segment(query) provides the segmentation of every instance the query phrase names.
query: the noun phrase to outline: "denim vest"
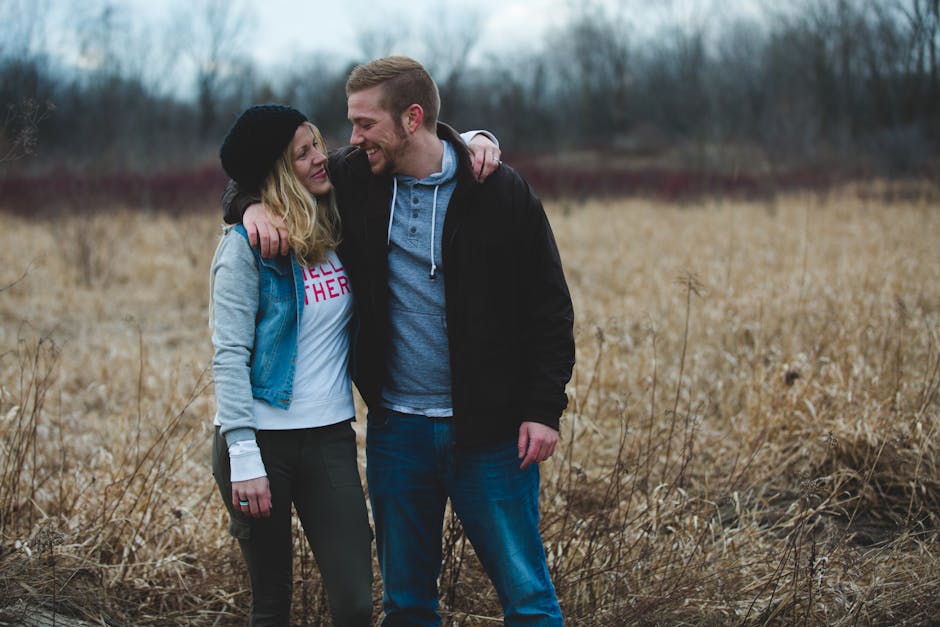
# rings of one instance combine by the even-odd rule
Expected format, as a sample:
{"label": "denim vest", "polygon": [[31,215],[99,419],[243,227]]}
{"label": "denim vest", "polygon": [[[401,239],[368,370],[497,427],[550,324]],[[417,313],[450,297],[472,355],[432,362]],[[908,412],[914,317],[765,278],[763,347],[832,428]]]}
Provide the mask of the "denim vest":
{"label": "denim vest", "polygon": [[[278,407],[287,408],[291,401],[297,350],[297,336],[304,305],[304,288],[302,271],[291,250],[289,257],[279,256],[269,259],[263,258],[257,248],[251,248],[258,263],[259,279],[259,300],[250,373],[253,396]],[[241,224],[233,228],[247,240],[249,235]]]}

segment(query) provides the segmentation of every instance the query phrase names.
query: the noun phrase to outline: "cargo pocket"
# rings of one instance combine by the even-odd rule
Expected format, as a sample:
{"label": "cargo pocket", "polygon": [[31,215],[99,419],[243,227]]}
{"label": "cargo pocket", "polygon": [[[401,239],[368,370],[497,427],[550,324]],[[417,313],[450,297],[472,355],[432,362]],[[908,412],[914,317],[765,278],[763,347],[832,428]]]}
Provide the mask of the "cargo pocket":
{"label": "cargo pocket", "polygon": [[235,539],[246,540],[251,537],[251,523],[243,514],[235,510],[231,502],[232,489],[230,479],[230,462],[226,442],[219,432],[220,428],[216,427],[212,447],[212,468],[213,476],[218,487],[220,496],[229,516],[229,532]]}
{"label": "cargo pocket", "polygon": [[251,536],[251,524],[244,520],[238,518],[234,515],[230,513],[229,533],[235,538],[239,540],[248,540]]}

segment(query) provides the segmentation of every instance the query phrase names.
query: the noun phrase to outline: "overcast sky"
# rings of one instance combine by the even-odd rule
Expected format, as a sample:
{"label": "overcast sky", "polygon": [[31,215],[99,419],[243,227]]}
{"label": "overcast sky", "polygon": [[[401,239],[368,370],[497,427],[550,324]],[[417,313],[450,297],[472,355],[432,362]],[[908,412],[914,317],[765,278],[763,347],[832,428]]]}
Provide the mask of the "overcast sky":
{"label": "overcast sky", "polygon": [[[660,34],[662,27],[701,30],[714,34],[721,25],[736,17],[760,20],[763,7],[774,7],[774,0],[316,0],[230,0],[245,9],[249,20],[238,49],[256,61],[261,71],[272,70],[275,74],[314,54],[332,57],[338,63],[362,61],[361,34],[370,31],[398,42],[392,52],[412,55],[430,67],[434,60],[425,58],[422,45],[432,25],[445,22],[452,37],[466,24],[478,21],[478,37],[469,57],[470,64],[490,57],[541,49],[547,35],[571,22],[574,15],[586,6],[599,7],[627,23],[630,38]],[[173,33],[181,30],[180,24],[204,21],[207,6],[219,0],[0,0],[0,22],[43,23],[46,40],[44,49],[68,65],[88,69],[94,69],[94,24],[108,6],[114,9],[116,25],[126,24],[133,33],[117,52],[127,61],[139,55],[140,75],[153,86],[170,85],[173,91],[186,90],[188,69],[169,76],[159,54],[147,56],[146,51],[159,52]],[[9,43],[13,28],[0,32],[0,43]],[[405,38],[394,36],[406,29],[410,31]],[[386,53],[385,48],[372,53]]]}
{"label": "overcast sky", "polygon": [[433,20],[440,16],[452,20],[463,14],[478,13],[482,22],[479,49],[497,53],[537,42],[551,26],[564,23],[570,12],[570,0],[477,0],[470,2],[435,0],[354,0],[300,3],[290,0],[267,0],[265,10],[258,13],[258,30],[260,38],[268,43],[257,51],[261,62],[276,61],[290,55],[292,50],[308,48],[352,57],[358,52],[356,34],[364,30],[411,23],[415,28],[423,28],[426,20]]}
{"label": "overcast sky", "polygon": [[564,25],[578,8],[589,2],[626,16],[636,27],[654,29],[665,22],[688,26],[736,16],[757,17],[761,0],[419,0],[357,0],[327,1],[265,0],[263,9],[255,9],[259,39],[265,43],[257,48],[257,58],[264,63],[282,60],[296,50],[314,49],[351,57],[357,53],[356,34],[364,30],[405,23],[421,29],[427,20],[442,17],[452,20],[462,15],[477,13],[481,20],[481,32],[476,54],[498,54],[538,44],[550,29]]}
{"label": "overcast sky", "polygon": [[[552,28],[564,25],[581,6],[592,4],[626,16],[636,28],[654,29],[663,24],[685,25],[704,24],[736,15],[752,17],[759,15],[759,7],[765,0],[391,0],[266,0],[257,2],[244,1],[254,19],[253,56],[263,65],[280,64],[294,57],[317,52],[352,60],[359,51],[357,35],[367,30],[394,30],[399,25],[406,24],[419,33],[426,31],[428,23],[438,19],[453,21],[472,14],[479,15],[481,29],[479,41],[474,50],[475,55],[500,54],[536,46]],[[114,0],[114,4],[157,19],[168,12],[175,2],[187,2],[195,8],[201,0]]]}

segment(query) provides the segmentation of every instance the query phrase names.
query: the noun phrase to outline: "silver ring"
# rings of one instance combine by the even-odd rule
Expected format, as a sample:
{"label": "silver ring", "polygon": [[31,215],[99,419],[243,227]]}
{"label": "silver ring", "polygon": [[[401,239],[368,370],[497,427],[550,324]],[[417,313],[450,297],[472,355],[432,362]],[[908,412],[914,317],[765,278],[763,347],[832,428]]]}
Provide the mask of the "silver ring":
{"label": "silver ring", "polygon": [[240,500],[239,503],[240,506],[246,506],[250,505],[250,501],[246,500]]}

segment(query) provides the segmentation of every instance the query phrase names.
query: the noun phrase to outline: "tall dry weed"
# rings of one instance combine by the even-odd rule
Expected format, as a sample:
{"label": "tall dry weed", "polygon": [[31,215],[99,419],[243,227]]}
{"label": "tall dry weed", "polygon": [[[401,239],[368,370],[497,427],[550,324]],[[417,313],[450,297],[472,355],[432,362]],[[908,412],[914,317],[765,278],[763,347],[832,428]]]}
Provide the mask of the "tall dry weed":
{"label": "tall dry weed", "polygon": [[[940,620],[938,544],[940,333],[940,208],[931,194],[884,203],[865,189],[779,197],[772,205],[719,199],[680,207],[640,200],[576,203],[548,207],[575,303],[578,357],[558,452],[542,469],[542,526],[549,564],[569,625],[686,624],[929,624]],[[213,408],[206,320],[208,267],[219,230],[213,210],[177,218],[129,211],[53,223],[0,216],[0,234],[10,260],[0,274],[0,491],[0,623],[43,612],[113,624],[241,624],[247,611],[247,580],[209,471],[208,447]],[[441,606],[449,625],[499,623],[499,603],[456,519],[447,517]],[[294,607],[298,624],[326,624],[325,600],[312,558],[299,540]],[[82,261],[77,237],[86,237],[102,261]]]}

